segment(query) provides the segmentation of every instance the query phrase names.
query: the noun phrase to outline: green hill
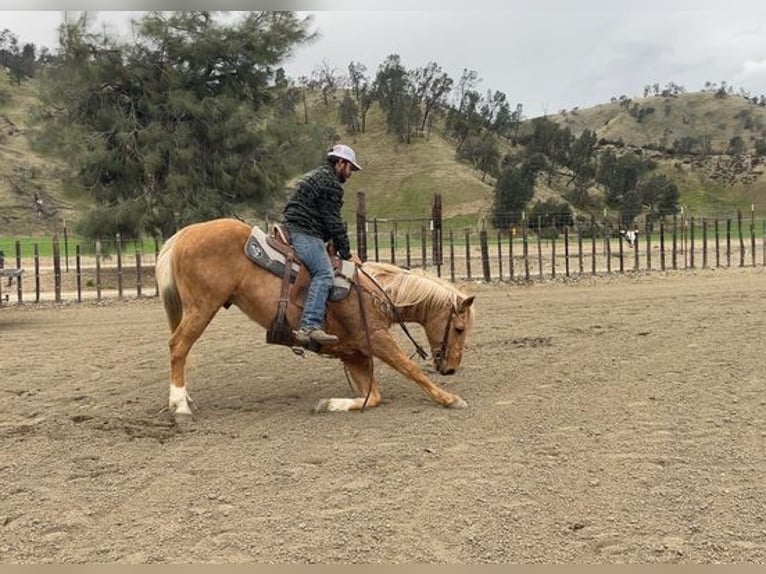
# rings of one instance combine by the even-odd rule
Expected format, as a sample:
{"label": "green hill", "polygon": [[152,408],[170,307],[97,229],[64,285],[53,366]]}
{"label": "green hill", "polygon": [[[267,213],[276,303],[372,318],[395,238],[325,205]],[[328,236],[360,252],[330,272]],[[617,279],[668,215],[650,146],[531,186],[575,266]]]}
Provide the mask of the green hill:
{"label": "green hill", "polygon": [[[657,161],[658,169],[675,181],[681,191],[681,203],[687,208],[702,215],[730,214],[754,205],[758,213],[766,213],[766,179],[763,172],[763,157],[756,152],[760,141],[766,139],[766,109],[736,95],[717,96],[710,91],[664,97],[659,96],[611,102],[587,109],[567,111],[547,117],[578,135],[587,128],[596,132],[600,145],[636,151]],[[482,181],[481,174],[456,158],[454,144],[440,134],[439,128],[407,145],[387,133],[382,112],[374,106],[368,115],[366,133],[347,136],[338,122],[335,103],[325,107],[318,98],[310,108],[309,121],[328,125],[338,133],[341,140],[355,148],[364,169],[348,181],[345,217],[353,223],[357,192],[365,192],[368,216],[383,218],[424,218],[429,216],[433,194],[442,194],[444,217],[468,225],[475,225],[490,213],[493,195],[493,180]],[[46,235],[61,229],[62,223],[76,221],[79,211],[88,207],[88,199],[68,197],[61,183],[69,166],[35,152],[29,113],[36,101],[34,81],[12,86],[6,74],[0,72],[0,236]],[[563,180],[540,181],[535,193],[538,198],[560,195],[566,188]],[[704,153],[679,153],[679,141],[702,143]],[[727,155],[733,138],[742,140],[742,153]]]}

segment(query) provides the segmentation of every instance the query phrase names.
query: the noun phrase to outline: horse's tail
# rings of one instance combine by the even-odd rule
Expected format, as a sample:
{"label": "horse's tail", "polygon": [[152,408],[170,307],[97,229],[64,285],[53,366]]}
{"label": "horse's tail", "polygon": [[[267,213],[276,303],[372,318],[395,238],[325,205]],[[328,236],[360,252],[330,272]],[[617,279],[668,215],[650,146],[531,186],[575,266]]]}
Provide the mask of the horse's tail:
{"label": "horse's tail", "polygon": [[176,233],[167,240],[158,254],[155,271],[159,294],[164,306],[167,319],[172,333],[176,329],[182,319],[183,309],[182,303],[175,282],[173,271],[173,262],[174,246],[179,233]]}

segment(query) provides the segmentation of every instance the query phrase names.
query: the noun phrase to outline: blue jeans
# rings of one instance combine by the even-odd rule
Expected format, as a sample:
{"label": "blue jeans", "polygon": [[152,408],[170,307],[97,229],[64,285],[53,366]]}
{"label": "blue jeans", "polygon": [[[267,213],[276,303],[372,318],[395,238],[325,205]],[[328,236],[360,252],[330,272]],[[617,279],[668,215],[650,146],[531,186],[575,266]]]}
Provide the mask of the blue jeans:
{"label": "blue jeans", "polygon": [[334,274],[333,268],[323,240],[318,237],[298,232],[291,232],[292,243],[296,253],[308,270],[311,276],[311,280],[305,302],[300,327],[308,329],[323,328],[327,300],[332,286]]}

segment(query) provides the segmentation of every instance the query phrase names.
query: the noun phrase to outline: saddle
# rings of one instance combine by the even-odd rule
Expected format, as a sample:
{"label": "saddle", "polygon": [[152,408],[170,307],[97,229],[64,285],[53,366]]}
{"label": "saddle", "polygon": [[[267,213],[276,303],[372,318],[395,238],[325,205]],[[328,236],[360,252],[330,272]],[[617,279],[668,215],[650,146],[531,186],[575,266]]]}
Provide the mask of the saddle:
{"label": "saddle", "polygon": [[[267,331],[267,342],[292,346],[292,330],[287,322],[286,312],[291,286],[296,282],[302,263],[295,253],[291,243],[289,232],[285,227],[275,223],[268,234],[257,226],[253,227],[244,249],[246,256],[256,264],[282,279],[278,309],[271,326]],[[354,262],[343,260],[335,254],[330,256],[335,273],[328,300],[339,301],[347,296],[356,277],[356,267]]]}

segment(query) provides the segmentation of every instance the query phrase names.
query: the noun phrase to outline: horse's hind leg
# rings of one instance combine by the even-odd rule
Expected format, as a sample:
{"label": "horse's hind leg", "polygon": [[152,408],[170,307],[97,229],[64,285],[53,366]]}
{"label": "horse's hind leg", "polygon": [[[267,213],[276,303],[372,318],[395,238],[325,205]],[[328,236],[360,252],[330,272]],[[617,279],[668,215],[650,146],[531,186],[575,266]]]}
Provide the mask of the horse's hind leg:
{"label": "horse's hind leg", "polygon": [[315,412],[330,411],[349,411],[375,407],[381,402],[378,385],[373,376],[372,358],[360,355],[349,358],[343,358],[342,360],[349,376],[351,386],[357,398],[337,398],[321,399],[314,408]]}
{"label": "horse's hind leg", "polygon": [[191,348],[210,322],[215,314],[215,310],[206,313],[198,310],[185,311],[183,318],[171,336],[169,342],[171,362],[170,375],[169,408],[173,415],[192,415],[189,403],[190,398],[186,389],[185,376],[186,361]]}

